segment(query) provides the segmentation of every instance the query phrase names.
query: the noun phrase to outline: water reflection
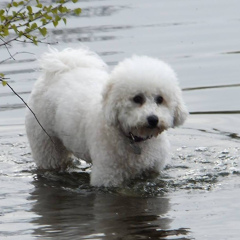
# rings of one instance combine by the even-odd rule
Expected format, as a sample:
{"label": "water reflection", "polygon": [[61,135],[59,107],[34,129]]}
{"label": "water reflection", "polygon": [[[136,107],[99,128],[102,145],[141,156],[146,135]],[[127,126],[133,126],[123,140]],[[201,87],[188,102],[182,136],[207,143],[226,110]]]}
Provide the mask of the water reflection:
{"label": "water reflection", "polygon": [[42,238],[51,237],[51,239],[71,239],[71,237],[75,239],[107,239],[111,240],[116,239],[164,239],[169,236],[175,236],[175,239],[189,239],[187,238],[181,238],[190,232],[186,229],[170,229],[170,224],[172,220],[166,216],[170,206],[169,199],[165,197],[151,198],[133,197],[115,193],[103,192],[96,190],[82,190],[78,188],[74,188],[74,185],[57,181],[49,181],[49,179],[38,178],[33,182],[35,189],[31,194],[30,199],[36,201],[31,210],[39,216],[31,222],[38,227],[34,231],[33,235]]}

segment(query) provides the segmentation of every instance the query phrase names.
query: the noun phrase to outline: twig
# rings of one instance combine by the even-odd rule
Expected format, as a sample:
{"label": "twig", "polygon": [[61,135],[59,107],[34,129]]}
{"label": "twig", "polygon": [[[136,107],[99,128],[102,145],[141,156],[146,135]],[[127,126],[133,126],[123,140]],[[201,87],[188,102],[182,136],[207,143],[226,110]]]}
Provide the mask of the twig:
{"label": "twig", "polygon": [[[28,52],[17,52],[12,55],[13,57],[19,54],[25,54],[23,53],[27,54],[36,55],[34,53]],[[13,58],[10,56],[10,57],[4,60],[0,61],[0,64],[4,63],[9,60]]]}
{"label": "twig", "polygon": [[[30,111],[31,112],[38,123],[39,125],[49,138],[54,145],[55,145],[55,143],[51,137],[47,132],[40,122],[37,117],[33,111],[29,106],[19,94],[6,82],[6,84],[11,90],[24,104]],[[0,79],[1,82],[5,81],[1,79]]]}
{"label": "twig", "polygon": [[7,48],[8,53],[13,60],[15,60],[14,56],[12,55],[7,45],[5,45],[6,50]]}
{"label": "twig", "polygon": [[11,58],[15,60],[10,51],[9,50],[7,45],[9,45],[9,43],[8,42],[4,42],[6,41],[0,37],[0,40],[3,41],[3,44],[0,44],[0,46],[4,45],[4,46],[8,52],[10,56],[10,60]]}
{"label": "twig", "polygon": [[8,44],[1,36],[0,39],[3,43],[4,44],[0,44],[0,46],[5,45],[9,45],[10,46],[10,44]]}

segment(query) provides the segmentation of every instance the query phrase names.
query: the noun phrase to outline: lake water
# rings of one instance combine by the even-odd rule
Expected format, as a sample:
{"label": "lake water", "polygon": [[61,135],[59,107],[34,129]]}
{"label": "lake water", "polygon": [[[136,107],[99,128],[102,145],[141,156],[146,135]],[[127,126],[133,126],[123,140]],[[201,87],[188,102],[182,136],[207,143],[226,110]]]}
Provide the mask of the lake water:
{"label": "lake water", "polygon": [[[98,52],[109,65],[113,66],[120,60],[133,54],[142,54],[160,58],[171,64],[178,74],[186,103],[191,114],[183,127],[169,131],[172,148],[172,162],[164,171],[162,178],[157,179],[138,179],[127,187],[119,189],[97,189],[89,186],[89,174],[80,168],[68,173],[38,172],[32,159],[24,128],[25,105],[6,87],[0,87],[0,239],[91,239],[110,240],[161,239],[236,240],[240,238],[240,207],[239,203],[240,193],[240,130],[239,126],[240,116],[240,1],[236,0],[201,1],[191,0],[147,0],[118,0],[86,0],[76,4],[83,9],[81,17],[70,16],[67,26],[61,25],[56,29],[51,29],[49,38],[45,41],[56,43],[56,48],[77,47],[83,44]],[[37,58],[48,48],[43,44],[36,47],[29,44],[15,43],[9,49],[11,53],[22,52],[15,56],[16,61],[10,60],[0,65],[0,72],[4,72],[10,79],[8,83],[27,101],[38,72]],[[10,57],[7,51],[3,46],[0,50],[0,61]]]}

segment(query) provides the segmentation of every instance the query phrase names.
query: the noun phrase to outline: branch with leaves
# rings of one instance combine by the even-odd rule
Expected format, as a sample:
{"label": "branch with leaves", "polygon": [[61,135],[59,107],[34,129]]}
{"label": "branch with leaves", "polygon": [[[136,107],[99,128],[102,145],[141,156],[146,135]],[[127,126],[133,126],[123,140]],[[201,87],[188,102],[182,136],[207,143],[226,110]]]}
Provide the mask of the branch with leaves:
{"label": "branch with leaves", "polygon": [[[1,21],[0,30],[0,46],[6,46],[13,41],[18,40],[24,41],[29,40],[36,45],[40,42],[36,34],[36,29],[44,38],[47,34],[47,29],[45,26],[52,23],[55,28],[61,20],[66,24],[67,22],[66,15],[72,13],[78,15],[82,12],[80,8],[71,9],[64,6],[69,2],[75,3],[79,0],[59,0],[55,3],[50,5],[44,5],[38,0],[24,0],[22,1],[11,1],[11,3],[7,4],[6,8],[0,10],[0,23]],[[10,33],[12,33],[10,38],[6,38],[10,36]]]}
{"label": "branch with leaves", "polygon": [[[78,15],[81,13],[81,8],[76,8],[72,9],[65,6],[70,2],[77,4],[78,0],[58,0],[52,4],[42,4],[40,0],[11,0],[11,2],[6,5],[5,9],[0,9],[0,47],[5,47],[9,53],[10,59],[14,59],[14,55],[11,54],[8,48],[12,42],[17,41],[31,43],[38,45],[38,43],[42,43],[43,39],[47,35],[48,31],[45,25],[52,24],[56,28],[61,20],[65,25],[67,22],[66,16],[69,14],[73,14]],[[3,73],[0,73],[0,79],[4,87],[6,84],[6,79]],[[0,63],[6,61],[4,60],[0,62]]]}

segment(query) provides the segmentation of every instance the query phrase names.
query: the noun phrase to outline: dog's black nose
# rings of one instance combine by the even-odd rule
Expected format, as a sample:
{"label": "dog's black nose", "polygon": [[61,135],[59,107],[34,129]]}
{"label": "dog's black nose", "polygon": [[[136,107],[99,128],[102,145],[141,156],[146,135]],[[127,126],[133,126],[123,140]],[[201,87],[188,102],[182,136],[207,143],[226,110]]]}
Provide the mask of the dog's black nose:
{"label": "dog's black nose", "polygon": [[153,128],[157,126],[159,120],[157,116],[155,115],[150,115],[152,116],[148,116],[147,119],[149,126]]}

